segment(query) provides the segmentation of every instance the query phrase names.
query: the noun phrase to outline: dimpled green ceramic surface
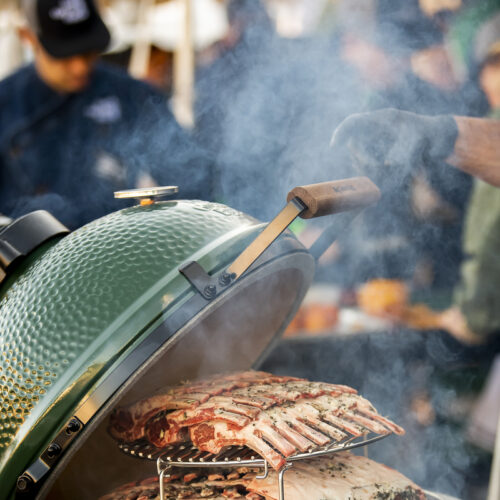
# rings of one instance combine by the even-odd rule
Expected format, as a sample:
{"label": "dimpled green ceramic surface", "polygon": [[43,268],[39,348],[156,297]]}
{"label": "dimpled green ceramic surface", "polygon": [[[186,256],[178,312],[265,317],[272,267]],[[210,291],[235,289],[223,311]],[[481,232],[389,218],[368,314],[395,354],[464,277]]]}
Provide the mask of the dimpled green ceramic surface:
{"label": "dimpled green ceramic surface", "polygon": [[190,287],[187,282],[177,271],[179,265],[195,256],[197,260],[217,248],[231,246],[238,234],[257,232],[260,225],[253,219],[222,205],[196,201],[178,201],[125,209],[93,222],[58,241],[29,262],[7,283],[0,290],[0,385],[2,393],[2,405],[0,409],[0,471],[1,497],[12,488],[18,474],[35,458],[50,437],[71,413],[82,397],[103,371],[137,336],[154,318],[159,316],[165,304],[165,296],[173,296]]}

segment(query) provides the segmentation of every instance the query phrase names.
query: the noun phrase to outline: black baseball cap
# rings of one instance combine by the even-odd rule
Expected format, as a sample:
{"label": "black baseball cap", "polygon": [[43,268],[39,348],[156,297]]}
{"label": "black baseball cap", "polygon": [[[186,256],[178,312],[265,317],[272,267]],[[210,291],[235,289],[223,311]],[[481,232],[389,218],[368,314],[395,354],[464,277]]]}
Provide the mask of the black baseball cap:
{"label": "black baseball cap", "polygon": [[93,0],[23,0],[23,7],[29,26],[33,30],[44,49],[53,57],[60,59],[91,52],[102,52],[108,47],[110,40],[110,33],[101,18]]}

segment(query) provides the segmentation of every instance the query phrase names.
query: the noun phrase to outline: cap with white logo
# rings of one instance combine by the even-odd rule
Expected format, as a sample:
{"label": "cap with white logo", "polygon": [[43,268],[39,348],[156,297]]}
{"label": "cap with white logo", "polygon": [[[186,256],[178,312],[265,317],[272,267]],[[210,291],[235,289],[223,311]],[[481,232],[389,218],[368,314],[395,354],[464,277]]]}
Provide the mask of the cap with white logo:
{"label": "cap with white logo", "polygon": [[55,58],[64,58],[91,52],[103,52],[110,42],[110,35],[98,12],[97,8],[93,0],[23,0],[23,7],[28,23],[37,36],[41,44],[48,53]]}

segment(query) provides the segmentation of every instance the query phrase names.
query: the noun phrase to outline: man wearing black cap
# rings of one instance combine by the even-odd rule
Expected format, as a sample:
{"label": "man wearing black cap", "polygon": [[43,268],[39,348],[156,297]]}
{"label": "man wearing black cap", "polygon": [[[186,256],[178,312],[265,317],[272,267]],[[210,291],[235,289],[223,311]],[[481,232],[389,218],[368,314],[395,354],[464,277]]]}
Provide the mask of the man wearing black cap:
{"label": "man wearing black cap", "polygon": [[209,165],[206,156],[179,126],[170,112],[162,95],[152,88],[98,62],[99,55],[109,44],[110,36],[92,0],[22,0],[28,26],[21,30],[21,35],[33,48],[35,63],[25,67],[0,83],[0,212],[14,218],[35,209],[48,209],[72,229],[120,207],[113,198],[113,191],[147,184],[180,184],[182,197],[208,197],[210,184]]}

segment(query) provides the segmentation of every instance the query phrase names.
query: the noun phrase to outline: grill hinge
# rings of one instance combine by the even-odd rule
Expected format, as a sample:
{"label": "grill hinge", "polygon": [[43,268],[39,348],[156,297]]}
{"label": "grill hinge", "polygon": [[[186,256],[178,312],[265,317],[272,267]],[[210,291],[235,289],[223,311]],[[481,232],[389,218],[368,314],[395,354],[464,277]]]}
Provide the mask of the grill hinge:
{"label": "grill hinge", "polygon": [[81,431],[85,425],[76,417],[72,417],[66,424],[40,456],[23,474],[18,477],[16,485],[16,498],[23,499],[34,498],[40,488],[42,482],[61,457],[64,451]]}
{"label": "grill hinge", "polygon": [[211,276],[205,271],[199,263],[195,261],[192,261],[179,268],[179,272],[187,279],[206,300],[212,300],[216,297],[235,280],[235,276],[225,271],[221,273]]}
{"label": "grill hinge", "polygon": [[227,269],[216,275],[211,276],[195,261],[190,262],[178,269],[186,278],[206,300],[212,300],[216,297],[226,288],[242,275],[286,229],[298,216],[306,210],[306,206],[297,198],[293,198],[285,207],[264,229],[254,240],[236,259]]}

